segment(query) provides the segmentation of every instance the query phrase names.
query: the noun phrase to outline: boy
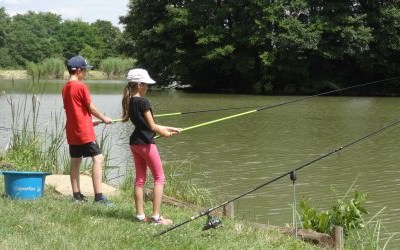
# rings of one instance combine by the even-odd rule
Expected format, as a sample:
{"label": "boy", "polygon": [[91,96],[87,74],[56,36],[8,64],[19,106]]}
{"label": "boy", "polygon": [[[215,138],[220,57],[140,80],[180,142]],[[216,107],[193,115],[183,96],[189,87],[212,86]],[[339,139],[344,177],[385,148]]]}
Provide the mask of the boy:
{"label": "boy", "polygon": [[90,93],[88,87],[82,82],[85,76],[86,70],[94,67],[87,64],[86,60],[80,56],[74,56],[67,61],[67,66],[70,76],[69,80],[64,86],[62,90],[62,94],[66,118],[66,133],[71,159],[70,174],[70,178],[73,194],[73,200],[76,202],[87,201],[80,191],[80,185],[79,180],[80,172],[79,170],[82,157],[91,157],[93,162],[92,169],[92,177],[95,196],[95,202],[107,205],[113,205],[102,193],[101,187],[102,179],[102,167],[104,159],[101,150],[97,144],[94,129],[95,124],[93,124],[92,115],[107,124],[112,123],[111,119],[100,113],[92,103]]}

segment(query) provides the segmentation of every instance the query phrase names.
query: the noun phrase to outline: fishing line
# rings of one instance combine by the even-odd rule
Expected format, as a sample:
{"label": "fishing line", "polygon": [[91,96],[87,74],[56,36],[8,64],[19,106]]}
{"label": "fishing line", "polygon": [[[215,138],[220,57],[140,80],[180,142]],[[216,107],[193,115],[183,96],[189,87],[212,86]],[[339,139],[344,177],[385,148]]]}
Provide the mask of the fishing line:
{"label": "fishing line", "polygon": [[368,138],[378,134],[385,130],[395,126],[399,124],[400,120],[395,121],[383,127],[368,134],[339,147],[316,158],[300,166],[282,174],[266,182],[261,184],[250,190],[244,193],[239,195],[232,199],[224,202],[221,204],[211,208],[183,222],[176,225],[170,227],[154,235],[154,237],[162,235],[166,233],[184,225],[203,216],[208,215],[213,211],[224,206],[229,203],[233,202],[256,191],[261,188],[279,180],[283,178],[288,175],[295,173],[312,164],[330,156],[344,149],[352,146]]}
{"label": "fishing line", "polygon": [[[317,94],[304,97],[281,103],[271,105],[267,106],[250,106],[238,107],[222,108],[212,109],[200,110],[181,112],[175,112],[171,113],[159,114],[154,115],[154,117],[160,117],[180,115],[193,114],[198,113],[202,113],[222,111],[241,109],[245,109],[252,108],[256,109],[258,111],[275,107],[282,106],[288,104],[297,102],[316,97],[326,95],[343,91],[351,89],[365,86],[378,83],[383,82],[394,80],[400,78],[400,76],[389,78],[388,78],[380,80],[369,82],[358,84],[351,86],[335,90],[324,92]],[[113,122],[120,122],[123,120],[121,119],[114,119]],[[102,123],[104,122],[100,122],[98,123]]]}
{"label": "fishing line", "polygon": [[208,125],[240,116],[245,115],[259,111],[265,110],[277,107],[282,106],[293,103],[298,102],[316,97],[333,93],[350,89],[369,85],[381,82],[388,81],[395,79],[400,78],[400,77],[392,77],[394,78],[389,78],[387,79],[370,82],[365,83],[352,86],[336,90],[329,91],[313,95],[300,98],[280,103],[265,106],[256,108],[256,109],[229,116],[210,121],[184,128],[180,131],[185,131],[204,126]]}
{"label": "fishing line", "polygon": [[[307,96],[292,100],[280,103],[270,105],[262,106],[235,107],[227,108],[212,109],[192,111],[182,112],[178,112],[154,115],[154,117],[160,117],[180,115],[190,114],[211,112],[233,110],[238,109],[255,108],[252,110],[248,111],[234,115],[221,118],[207,122],[202,123],[182,129],[182,131],[186,131],[192,129],[208,125],[229,119],[248,114],[255,112],[273,108],[309,99],[316,97],[335,93],[347,90],[379,83],[394,80],[400,78],[400,76],[389,78],[386,79],[369,82],[359,84],[339,89],[320,93],[313,95]],[[112,122],[122,122],[122,119],[113,119]],[[103,123],[105,122],[99,121],[95,121],[98,123]]]}

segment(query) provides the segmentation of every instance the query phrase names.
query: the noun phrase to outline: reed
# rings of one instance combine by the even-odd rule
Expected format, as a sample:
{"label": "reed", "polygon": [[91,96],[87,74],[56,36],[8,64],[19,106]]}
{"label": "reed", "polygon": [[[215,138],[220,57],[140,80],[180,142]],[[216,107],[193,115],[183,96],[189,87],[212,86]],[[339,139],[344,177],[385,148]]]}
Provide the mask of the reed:
{"label": "reed", "polygon": [[[27,100],[28,96],[26,95],[23,102],[15,102],[12,97],[6,98],[11,109],[12,121],[11,127],[12,135],[11,141],[7,151],[3,158],[15,164],[15,166],[23,168],[29,168],[29,170],[35,170],[41,156],[40,145],[37,131],[37,126],[39,106],[34,95],[32,95],[32,110],[28,110]],[[28,128],[32,127],[32,129]],[[30,164],[30,166],[26,165]]]}
{"label": "reed", "polygon": [[[164,194],[168,196],[173,197],[179,200],[193,204],[202,207],[206,207],[211,206],[214,201],[213,197],[208,189],[202,188],[195,184],[193,182],[190,178],[181,178],[190,174],[190,164],[187,160],[179,163],[177,162],[169,162],[166,164],[164,164],[164,170],[166,178],[166,182],[164,190]],[[127,168],[124,180],[120,183],[119,189],[124,191],[129,197],[133,196],[134,173],[132,173],[132,167],[127,167]],[[153,184],[150,177],[150,181],[147,181],[145,187],[151,189]]]}
{"label": "reed", "polygon": [[40,80],[45,79],[63,79],[65,69],[65,65],[64,61],[60,58],[48,58],[43,61],[44,62],[38,63],[28,63],[26,68],[27,70],[28,75],[31,77],[32,83],[38,83]]}
{"label": "reed", "polygon": [[391,241],[398,233],[388,233],[385,229],[380,218],[379,218],[382,213],[385,209],[385,206],[367,221],[364,221],[364,227],[358,230],[351,231],[348,238],[346,242],[346,248],[351,249],[386,249]]}
{"label": "reed", "polygon": [[101,70],[105,73],[108,79],[125,77],[126,74],[129,69],[133,67],[136,62],[136,60],[130,58],[110,57],[101,61],[99,68]]}
{"label": "reed", "polygon": [[100,135],[100,139],[98,142],[101,149],[103,153],[104,157],[104,162],[103,181],[104,179],[107,183],[109,181],[107,180],[108,172],[114,167],[110,165],[109,164],[109,163],[111,159],[111,139],[109,129],[107,126],[103,126],[103,127],[102,131]]}
{"label": "reed", "polygon": [[191,163],[188,161],[183,161],[181,162],[170,162],[167,164],[165,164],[165,170],[167,178],[167,184],[164,191],[166,195],[182,200],[201,207],[207,207],[211,206],[215,201],[212,196],[210,190],[199,186],[193,182],[192,178],[188,178],[184,177],[189,175],[191,167]]}

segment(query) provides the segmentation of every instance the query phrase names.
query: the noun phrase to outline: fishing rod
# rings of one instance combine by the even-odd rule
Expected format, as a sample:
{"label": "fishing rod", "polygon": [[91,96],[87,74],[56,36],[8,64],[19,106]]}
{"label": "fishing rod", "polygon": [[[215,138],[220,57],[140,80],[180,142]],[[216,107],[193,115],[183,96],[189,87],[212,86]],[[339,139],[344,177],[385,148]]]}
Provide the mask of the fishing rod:
{"label": "fishing rod", "polygon": [[[248,111],[234,115],[207,122],[189,127],[182,130],[183,131],[189,130],[195,128],[211,124],[217,122],[240,116],[244,115],[258,111],[269,109],[276,107],[282,106],[293,103],[298,102],[320,96],[326,95],[343,91],[355,88],[361,87],[378,83],[383,82],[394,80],[400,78],[400,76],[394,77],[375,81],[358,84],[343,88],[320,93],[313,95],[307,96],[292,100],[275,104],[264,106],[253,106],[241,107],[223,108],[202,110],[181,112],[168,113],[162,114],[154,115],[154,117],[160,117],[180,115],[211,112],[232,110],[239,109],[255,108],[252,110]],[[115,119],[111,122],[121,122],[123,119]],[[98,120],[98,123],[105,123],[103,122]]]}
{"label": "fishing rod", "polygon": [[[351,86],[337,90],[334,90],[321,93],[296,99],[288,101],[261,107],[248,111],[233,115],[228,116],[221,118],[198,124],[184,128],[181,131],[181,132],[209,125],[215,123],[234,118],[264,110],[265,110],[277,107],[282,106],[293,103],[298,102],[316,97],[333,93],[350,89],[358,87],[365,86],[381,82],[386,81],[392,80],[400,77],[392,77],[394,78],[389,78],[387,79],[370,82],[365,83]],[[161,136],[157,136],[154,138],[158,138]]]}
{"label": "fishing rod", "polygon": [[[391,123],[385,126],[366,135],[352,141],[344,145],[340,146],[335,149],[328,152],[300,166],[282,174],[266,182],[261,184],[250,190],[218,205],[214,207],[210,208],[203,212],[195,216],[193,216],[189,219],[176,225],[170,227],[154,235],[154,237],[162,235],[186,224],[199,218],[206,215],[208,216],[208,220],[205,226],[206,230],[210,220],[210,213],[215,210],[224,206],[229,203],[233,202],[243,197],[256,191],[261,188],[279,180],[288,175],[295,175],[295,173],[312,164],[330,156],[344,149],[352,146],[368,138],[378,134],[389,128],[393,127],[399,124],[400,120],[396,121]],[[215,227],[222,222],[215,221]],[[213,227],[212,224],[209,228]]]}
{"label": "fishing rod", "polygon": [[266,106],[262,107],[258,106],[236,107],[226,108],[221,108],[204,110],[190,111],[182,112],[168,113],[164,114],[154,115],[154,117],[160,117],[169,116],[180,115],[210,112],[223,111],[240,109],[255,108],[260,110],[261,109],[265,109],[288,104],[308,99],[319,96],[326,95],[355,88],[369,85],[382,82],[394,80],[400,78],[400,76],[396,76],[398,77],[394,77],[375,81],[364,83],[359,84],[343,88],[329,91],[301,98],[286,102],[270,105],[272,106]]}

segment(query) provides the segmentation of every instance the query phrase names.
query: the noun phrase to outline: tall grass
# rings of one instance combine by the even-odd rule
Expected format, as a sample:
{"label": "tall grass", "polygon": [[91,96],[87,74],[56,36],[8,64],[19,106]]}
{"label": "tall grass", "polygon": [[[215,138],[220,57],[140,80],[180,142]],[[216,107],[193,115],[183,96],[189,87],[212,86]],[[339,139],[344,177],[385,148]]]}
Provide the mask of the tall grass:
{"label": "tall grass", "polygon": [[[15,170],[32,171],[42,171],[51,172],[54,174],[65,174],[69,173],[70,163],[70,159],[65,141],[64,118],[63,120],[62,109],[58,112],[51,112],[50,119],[46,127],[39,126],[40,100],[36,94],[32,94],[31,98],[32,102],[29,106],[29,95],[25,95],[25,98],[21,101],[16,102],[11,96],[7,98],[11,110],[12,120],[11,129],[12,135],[10,144],[6,152],[2,154],[0,160],[10,163],[14,166]],[[105,157],[105,170],[103,173],[103,179],[106,180],[108,169],[108,163],[111,156],[110,151],[110,143],[109,132],[104,128],[101,134],[99,143]],[[88,170],[91,166],[90,159],[86,159],[83,163],[82,171]]]}
{"label": "tall grass", "polygon": [[182,176],[188,176],[189,173],[191,173],[191,163],[188,161],[181,162],[171,162],[165,165],[167,180],[167,184],[165,188],[165,194],[178,199],[203,207],[207,207],[211,206],[215,201],[209,190],[205,188],[200,187],[194,183],[191,178],[183,179]]}
{"label": "tall grass", "polygon": [[[171,162],[164,165],[164,170],[166,178],[166,182],[164,190],[164,194],[168,196],[173,197],[179,200],[187,202],[200,207],[207,207],[212,205],[215,201],[209,190],[205,188],[202,188],[193,183],[191,179],[183,179],[179,177],[186,176],[190,171],[190,164],[187,160],[180,163],[176,162]],[[131,196],[133,195],[134,172],[132,167],[128,167],[124,179],[118,188]],[[154,187],[153,186],[152,178],[147,178],[148,180],[145,187],[150,189]]]}
{"label": "tall grass", "polygon": [[7,98],[11,111],[12,118],[11,129],[12,133],[11,142],[8,148],[1,158],[2,161],[6,161],[12,164],[16,170],[33,171],[43,171],[62,174],[66,157],[64,146],[64,131],[59,114],[52,113],[50,121],[55,124],[49,124],[50,128],[46,127],[44,131],[39,131],[39,126],[38,122],[40,107],[40,102],[39,98],[36,94],[32,94],[31,98],[32,102],[29,106],[29,96],[25,94],[25,99],[16,103],[12,97]]}
{"label": "tall grass", "polygon": [[105,73],[108,79],[115,78],[120,78],[125,77],[126,74],[129,69],[133,67],[136,62],[136,60],[130,58],[110,57],[101,61],[99,68],[101,70]]}
{"label": "tall grass", "polygon": [[28,63],[27,68],[27,72],[29,76],[30,76],[33,83],[38,82],[43,79],[63,79],[65,69],[65,65],[64,61],[60,58],[48,58],[43,61],[44,62],[38,63]]}
{"label": "tall grass", "polygon": [[354,230],[350,232],[349,236],[346,242],[346,247],[350,249],[386,249],[388,245],[392,238],[399,233],[390,233],[392,234],[387,233],[385,234],[389,235],[386,239],[383,237],[384,229],[382,222],[379,218],[385,208],[383,208],[375,214],[372,218],[364,222],[365,227],[358,230]]}

